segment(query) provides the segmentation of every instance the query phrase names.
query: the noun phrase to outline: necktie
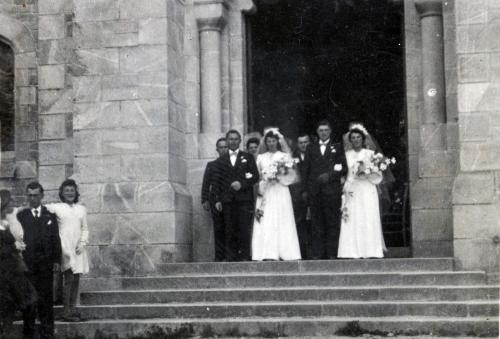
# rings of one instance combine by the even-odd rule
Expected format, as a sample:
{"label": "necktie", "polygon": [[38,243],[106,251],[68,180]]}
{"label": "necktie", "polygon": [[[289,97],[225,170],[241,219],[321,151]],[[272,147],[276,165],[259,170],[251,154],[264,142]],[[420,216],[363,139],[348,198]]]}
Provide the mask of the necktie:
{"label": "necktie", "polygon": [[38,210],[36,209],[34,209],[34,214],[35,218],[38,218]]}

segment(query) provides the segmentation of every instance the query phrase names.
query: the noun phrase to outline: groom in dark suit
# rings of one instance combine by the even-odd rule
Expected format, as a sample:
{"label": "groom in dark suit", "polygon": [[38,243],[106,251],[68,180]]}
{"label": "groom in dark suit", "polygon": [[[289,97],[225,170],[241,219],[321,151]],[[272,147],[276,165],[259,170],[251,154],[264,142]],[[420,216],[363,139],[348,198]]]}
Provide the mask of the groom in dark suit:
{"label": "groom in dark suit", "polygon": [[226,135],[229,151],[216,160],[214,185],[216,200],[216,209],[223,212],[225,228],[225,244],[226,260],[233,261],[246,261],[250,260],[250,248],[252,228],[254,204],[253,186],[259,181],[259,175],[254,157],[250,154],[239,150],[241,139],[241,134],[235,130],[229,130]]}
{"label": "groom in dark suit", "polygon": [[36,308],[34,307],[28,309],[23,312],[24,328],[23,332],[26,339],[34,338],[35,330],[35,320],[37,313],[40,320],[40,339],[47,339],[54,338],[53,292],[53,274],[54,270],[59,270],[61,255],[61,243],[59,235],[58,223],[55,214],[50,213],[41,203],[43,198],[44,191],[42,186],[37,182],[31,182],[26,189],[26,195],[30,208],[25,209],[18,213],[17,217],[23,228],[24,243],[27,245],[23,255],[28,270],[27,275],[34,287],[38,295],[38,303]]}
{"label": "groom in dark suit", "polygon": [[311,259],[333,259],[337,257],[338,244],[340,231],[341,205],[342,188],[347,174],[347,164],[344,149],[342,143],[334,143],[331,139],[331,124],[326,120],[321,120],[317,126],[318,142],[309,145],[305,154],[303,175],[305,179],[303,189],[304,198],[309,201],[311,208],[312,225],[311,254]]}

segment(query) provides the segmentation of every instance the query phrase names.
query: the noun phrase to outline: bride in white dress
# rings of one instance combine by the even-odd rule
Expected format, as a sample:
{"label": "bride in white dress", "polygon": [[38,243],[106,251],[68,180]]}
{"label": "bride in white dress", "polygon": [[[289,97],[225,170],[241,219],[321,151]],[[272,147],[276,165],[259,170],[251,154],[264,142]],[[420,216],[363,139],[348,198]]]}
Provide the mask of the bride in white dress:
{"label": "bride in white dress", "polygon": [[379,208],[379,200],[376,185],[382,181],[382,173],[378,172],[367,174],[360,174],[360,163],[369,164],[375,152],[365,147],[366,140],[369,135],[364,127],[358,124],[351,127],[348,136],[350,149],[346,151],[346,156],[348,167],[348,175],[347,180],[344,186],[344,202],[338,253],[338,258],[382,258],[385,247],[382,230]]}
{"label": "bride in white dress", "polygon": [[288,151],[288,145],[276,127],[265,131],[263,140],[260,147],[260,153],[257,157],[257,164],[261,180],[259,184],[259,194],[256,205],[256,215],[253,228],[252,245],[252,260],[300,260],[301,256],[290,192],[288,186],[297,180],[296,172],[293,167],[294,163]]}

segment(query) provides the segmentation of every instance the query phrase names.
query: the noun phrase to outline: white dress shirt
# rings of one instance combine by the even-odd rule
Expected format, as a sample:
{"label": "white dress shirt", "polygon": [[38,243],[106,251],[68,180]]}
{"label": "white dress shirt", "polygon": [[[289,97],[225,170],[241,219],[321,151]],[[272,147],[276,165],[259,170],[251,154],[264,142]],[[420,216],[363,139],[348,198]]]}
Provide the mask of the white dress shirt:
{"label": "white dress shirt", "polygon": [[[31,212],[35,218],[39,218],[41,215],[41,205],[36,208],[31,208]],[[36,214],[35,212],[36,210]]]}
{"label": "white dress shirt", "polygon": [[321,141],[321,139],[319,142],[321,154],[324,155],[326,149],[326,145],[330,142],[330,139],[329,139],[325,141]]}
{"label": "white dress shirt", "polygon": [[237,160],[238,152],[239,154],[239,149],[238,149],[234,151],[230,150],[229,151],[230,160],[233,167],[234,166],[235,166]]}

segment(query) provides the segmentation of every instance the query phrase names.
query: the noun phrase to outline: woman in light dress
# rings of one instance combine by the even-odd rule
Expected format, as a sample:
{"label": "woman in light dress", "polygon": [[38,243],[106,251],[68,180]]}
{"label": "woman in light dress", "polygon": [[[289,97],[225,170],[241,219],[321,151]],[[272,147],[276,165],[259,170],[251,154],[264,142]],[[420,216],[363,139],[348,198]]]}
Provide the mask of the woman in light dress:
{"label": "woman in light dress", "polygon": [[257,164],[261,180],[259,184],[259,194],[256,205],[256,215],[253,228],[252,245],[252,260],[300,260],[301,256],[293,210],[291,196],[288,186],[297,180],[296,172],[293,167],[293,163],[288,146],[276,127],[265,131],[264,136],[257,159]]}
{"label": "woman in light dress", "polygon": [[379,199],[377,191],[377,186],[382,180],[382,174],[378,172],[367,174],[363,174],[359,171],[360,163],[369,164],[375,151],[365,148],[366,140],[369,135],[365,128],[359,124],[355,124],[349,129],[348,140],[350,144],[346,152],[346,156],[348,167],[348,176],[344,188],[344,202],[338,253],[338,258],[382,258],[385,247],[382,230],[379,208]]}
{"label": "woman in light dress", "polygon": [[79,194],[77,185],[73,179],[67,179],[61,185],[59,189],[59,196],[62,202],[47,204],[46,206],[48,210],[56,215],[58,219],[60,239],[61,237],[62,258],[61,269],[63,273],[64,283],[63,301],[64,307],[63,316],[63,320],[68,321],[79,321],[80,317],[75,308],[79,293],[80,274],[85,274],[89,272],[89,263],[87,253],[85,247],[88,242],[88,235],[87,214],[85,206],[79,204]]}

